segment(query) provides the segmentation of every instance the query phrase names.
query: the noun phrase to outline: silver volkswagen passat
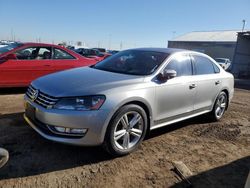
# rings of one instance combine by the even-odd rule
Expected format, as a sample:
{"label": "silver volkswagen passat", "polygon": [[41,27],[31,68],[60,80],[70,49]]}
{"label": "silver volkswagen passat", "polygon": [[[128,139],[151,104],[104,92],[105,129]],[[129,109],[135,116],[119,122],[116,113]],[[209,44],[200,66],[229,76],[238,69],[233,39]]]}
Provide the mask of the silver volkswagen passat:
{"label": "silver volkswagen passat", "polygon": [[135,150],[144,138],[146,133],[151,130],[203,114],[207,114],[215,120],[220,120],[228,107],[234,92],[234,79],[232,75],[226,72],[210,57],[201,53],[183,50],[155,48],[142,48],[122,51],[92,66],[73,69],[52,74],[42,77],[32,82],[25,95],[25,111],[24,118],[32,128],[45,138],[53,141],[77,145],[103,145],[108,152],[115,155],[125,155]]}

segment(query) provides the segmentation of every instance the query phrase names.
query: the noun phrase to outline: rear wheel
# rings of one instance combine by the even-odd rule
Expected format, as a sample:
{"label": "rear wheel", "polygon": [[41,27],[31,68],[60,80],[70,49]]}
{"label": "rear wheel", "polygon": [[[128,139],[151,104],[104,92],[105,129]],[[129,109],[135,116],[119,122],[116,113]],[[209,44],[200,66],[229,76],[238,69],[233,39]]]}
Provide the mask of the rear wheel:
{"label": "rear wheel", "polygon": [[210,116],[211,116],[213,120],[217,121],[221,119],[224,114],[225,113],[228,101],[228,97],[226,93],[223,90],[218,96],[215,102],[214,107],[211,113],[210,112]]}
{"label": "rear wheel", "polygon": [[147,128],[147,117],[145,111],[140,106],[131,104],[129,105],[123,106],[114,116],[111,121],[107,130],[105,138],[104,145],[105,149],[110,153],[117,156],[125,155],[137,149],[137,148],[145,136]]}

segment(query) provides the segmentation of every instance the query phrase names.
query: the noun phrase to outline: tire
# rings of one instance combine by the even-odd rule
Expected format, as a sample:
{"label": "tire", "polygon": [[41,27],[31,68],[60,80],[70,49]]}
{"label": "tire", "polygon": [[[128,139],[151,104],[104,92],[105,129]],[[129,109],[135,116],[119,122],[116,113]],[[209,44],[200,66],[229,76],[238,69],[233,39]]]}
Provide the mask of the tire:
{"label": "tire", "polygon": [[223,90],[218,96],[214,104],[213,110],[210,112],[210,116],[213,121],[219,121],[221,119],[225,112],[228,104],[228,97],[227,95]]}
{"label": "tire", "polygon": [[121,156],[126,155],[136,150],[144,138],[146,134],[147,130],[147,116],[143,108],[137,105],[131,104],[130,104],[120,108],[114,115],[110,122],[106,132],[104,143],[103,145],[106,151],[110,153],[111,155],[116,156]]}
{"label": "tire", "polygon": [[2,148],[0,148],[0,168],[4,166],[7,162],[9,158],[9,154],[8,151]]}

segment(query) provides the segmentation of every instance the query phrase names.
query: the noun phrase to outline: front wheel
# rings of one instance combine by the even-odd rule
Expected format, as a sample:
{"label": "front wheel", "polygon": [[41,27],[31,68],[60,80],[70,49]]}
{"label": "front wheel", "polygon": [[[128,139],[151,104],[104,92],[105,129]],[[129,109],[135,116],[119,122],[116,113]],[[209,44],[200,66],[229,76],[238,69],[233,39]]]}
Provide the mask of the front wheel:
{"label": "front wheel", "polygon": [[227,105],[228,101],[228,97],[227,95],[223,90],[218,96],[215,102],[212,112],[210,114],[213,120],[217,121],[221,119],[226,110],[228,103]]}
{"label": "front wheel", "polygon": [[145,136],[147,128],[147,116],[144,110],[144,109],[137,105],[131,104],[129,105],[124,106],[117,111],[111,121],[107,129],[106,135],[105,137],[104,146],[107,151],[113,155],[118,156],[124,155],[128,154],[137,149],[137,148]]}

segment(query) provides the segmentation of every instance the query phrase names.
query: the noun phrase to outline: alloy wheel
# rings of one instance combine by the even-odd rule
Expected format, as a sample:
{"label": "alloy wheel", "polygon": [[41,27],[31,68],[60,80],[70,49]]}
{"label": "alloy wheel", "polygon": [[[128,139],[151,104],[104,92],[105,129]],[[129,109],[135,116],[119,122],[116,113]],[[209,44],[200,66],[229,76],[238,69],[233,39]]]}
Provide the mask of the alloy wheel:
{"label": "alloy wheel", "polygon": [[226,94],[222,93],[219,97],[216,103],[215,110],[215,115],[217,119],[220,119],[224,113],[227,105],[227,98]]}
{"label": "alloy wheel", "polygon": [[115,146],[121,150],[125,150],[129,149],[133,147],[139,142],[141,137],[142,137],[144,126],[144,122],[142,117],[141,114],[135,111],[130,111],[126,113],[120,118],[115,126],[113,139],[114,139]]}

